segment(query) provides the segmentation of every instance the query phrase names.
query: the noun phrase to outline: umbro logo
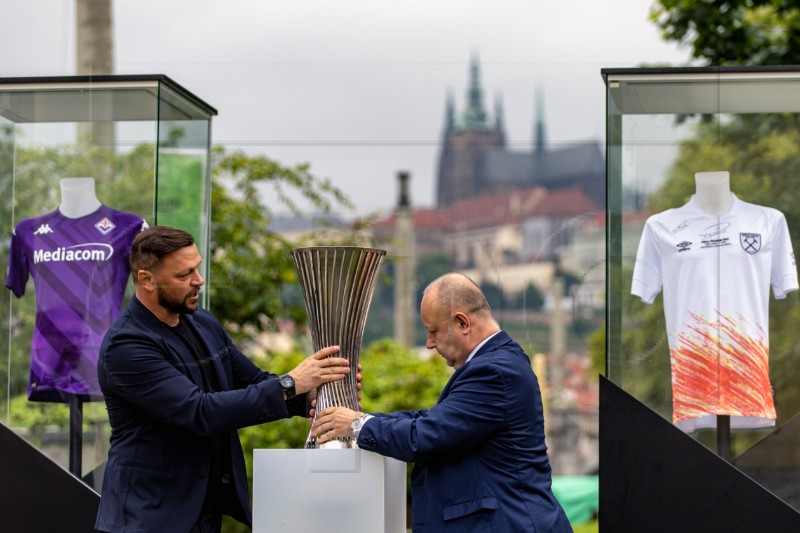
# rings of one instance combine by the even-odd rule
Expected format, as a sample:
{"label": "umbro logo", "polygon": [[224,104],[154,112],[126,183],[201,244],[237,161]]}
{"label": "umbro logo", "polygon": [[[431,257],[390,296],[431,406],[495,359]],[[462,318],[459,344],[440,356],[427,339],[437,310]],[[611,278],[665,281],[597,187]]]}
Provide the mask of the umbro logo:
{"label": "umbro logo", "polygon": [[675,245],[678,247],[678,251],[681,252],[685,251],[689,251],[692,244],[692,242],[687,241],[683,241]]}
{"label": "umbro logo", "polygon": [[49,224],[43,223],[45,224],[41,224],[34,232],[34,235],[43,235],[51,233],[54,231],[50,228]]}

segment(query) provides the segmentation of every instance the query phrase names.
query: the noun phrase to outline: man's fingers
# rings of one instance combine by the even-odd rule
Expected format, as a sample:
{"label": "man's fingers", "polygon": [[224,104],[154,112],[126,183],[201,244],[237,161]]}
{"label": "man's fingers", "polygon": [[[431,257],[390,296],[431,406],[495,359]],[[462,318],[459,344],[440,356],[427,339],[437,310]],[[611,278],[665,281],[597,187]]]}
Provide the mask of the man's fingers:
{"label": "man's fingers", "polygon": [[335,357],[330,357],[322,361],[322,366],[332,367],[330,366],[349,367],[349,362],[347,359]]}
{"label": "man's fingers", "polygon": [[316,359],[324,359],[331,355],[340,351],[340,349],[338,345],[323,348],[311,356]]}

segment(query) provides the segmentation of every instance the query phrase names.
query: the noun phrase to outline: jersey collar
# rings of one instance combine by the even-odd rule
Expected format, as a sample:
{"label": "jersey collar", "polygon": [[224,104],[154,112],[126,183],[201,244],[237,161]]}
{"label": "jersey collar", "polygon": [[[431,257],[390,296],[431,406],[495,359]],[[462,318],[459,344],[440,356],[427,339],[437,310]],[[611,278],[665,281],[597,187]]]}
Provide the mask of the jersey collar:
{"label": "jersey collar", "polygon": [[[710,215],[706,213],[696,204],[695,197],[697,195],[693,194],[692,195],[689,201],[685,206],[694,214],[710,217],[717,217],[717,215]],[[721,217],[733,215],[737,214],[740,208],[742,201],[738,199],[735,193],[731,193],[733,197],[733,202],[729,211],[729,212],[719,216]]]}

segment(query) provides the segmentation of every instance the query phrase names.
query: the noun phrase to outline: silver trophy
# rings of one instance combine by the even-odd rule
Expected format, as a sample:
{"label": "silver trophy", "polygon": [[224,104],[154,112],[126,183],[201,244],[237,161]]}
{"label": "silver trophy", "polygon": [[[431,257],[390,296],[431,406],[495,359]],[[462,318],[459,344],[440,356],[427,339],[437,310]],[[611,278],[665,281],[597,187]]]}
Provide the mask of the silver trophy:
{"label": "silver trophy", "polygon": [[[343,406],[358,412],[356,372],[367,314],[376,284],[378,273],[386,251],[372,248],[345,246],[323,246],[292,249],[291,253],[303,292],[314,351],[333,345],[341,346],[337,356],[348,359],[351,372],[342,380],[324,384],[317,389],[316,412],[332,406]],[[351,438],[338,438],[320,445],[309,435],[304,448],[355,448],[355,441]]]}

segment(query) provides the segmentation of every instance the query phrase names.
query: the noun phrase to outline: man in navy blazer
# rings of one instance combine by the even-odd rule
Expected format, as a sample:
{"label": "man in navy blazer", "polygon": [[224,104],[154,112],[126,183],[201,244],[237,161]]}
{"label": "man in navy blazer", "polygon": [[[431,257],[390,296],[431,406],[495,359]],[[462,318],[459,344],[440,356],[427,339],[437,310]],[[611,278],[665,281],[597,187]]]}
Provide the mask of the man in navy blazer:
{"label": "man in navy blazer", "polygon": [[551,490],[551,472],[545,441],[543,411],[539,387],[528,356],[498,325],[480,288],[470,278],[458,273],[449,273],[436,279],[426,288],[421,305],[421,319],[428,332],[426,346],[437,351],[455,371],[432,409],[369,415],[340,407],[327,408],[317,415],[312,433],[321,442],[340,436],[356,436],[360,448],[415,464],[411,476],[412,500],[412,528],[414,533],[447,532],[561,533],[573,531],[564,512]]}
{"label": "man in navy blazer", "polygon": [[280,377],[260,370],[238,350],[213,314],[198,308],[198,293],[204,282],[198,270],[201,258],[190,233],[158,225],[138,234],[132,245],[130,260],[136,291],[131,303],[106,334],[99,353],[98,374],[111,425],[111,441],[95,528],[108,532],[143,532],[196,533],[219,532],[223,513],[251,525],[251,512],[243,453],[236,430],[243,427],[288,417],[308,415],[308,394],[321,384],[343,378],[349,371],[347,359],[332,357],[339,347],[326,347]]}

